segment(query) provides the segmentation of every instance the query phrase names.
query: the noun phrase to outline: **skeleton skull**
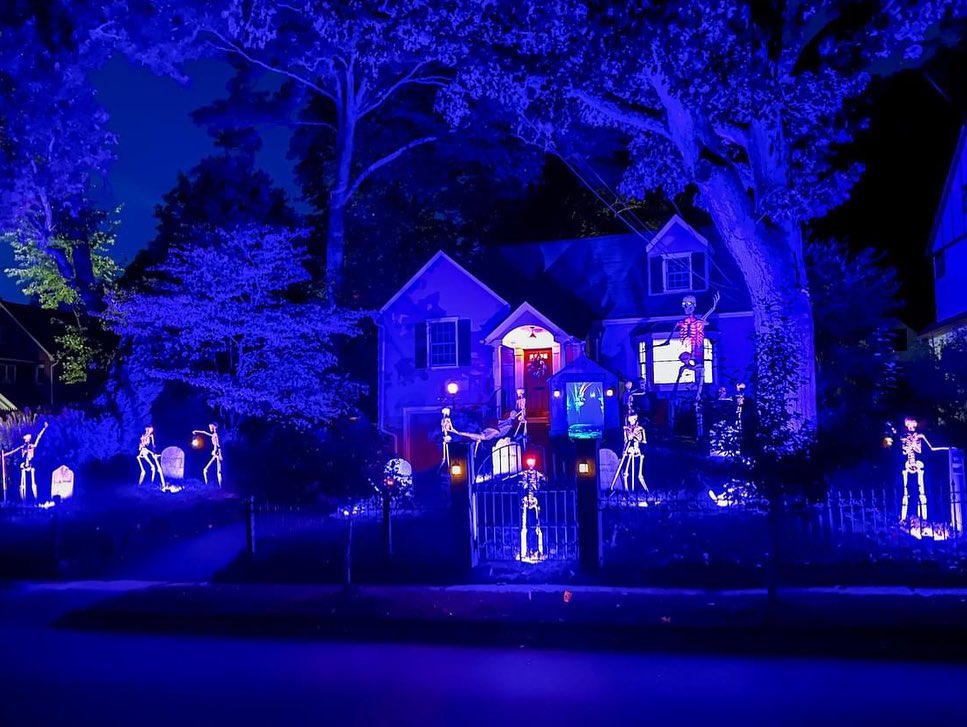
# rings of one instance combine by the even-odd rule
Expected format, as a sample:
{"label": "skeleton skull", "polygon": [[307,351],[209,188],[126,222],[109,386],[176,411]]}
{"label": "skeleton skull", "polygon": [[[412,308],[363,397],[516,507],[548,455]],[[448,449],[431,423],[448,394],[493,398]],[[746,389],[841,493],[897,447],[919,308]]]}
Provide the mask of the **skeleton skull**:
{"label": "skeleton skull", "polygon": [[696,307],[696,300],[695,296],[687,295],[682,300],[682,306],[684,311],[687,315],[691,315],[694,311]]}

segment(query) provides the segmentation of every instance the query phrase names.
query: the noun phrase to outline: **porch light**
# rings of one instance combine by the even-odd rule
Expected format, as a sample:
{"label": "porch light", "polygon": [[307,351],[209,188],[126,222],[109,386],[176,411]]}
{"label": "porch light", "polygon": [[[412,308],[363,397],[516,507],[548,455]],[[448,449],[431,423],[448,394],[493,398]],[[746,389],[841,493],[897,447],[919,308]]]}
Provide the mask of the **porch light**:
{"label": "porch light", "polygon": [[450,471],[451,475],[455,477],[459,477],[463,474],[463,470],[462,465],[458,463],[455,463],[451,465]]}
{"label": "porch light", "polygon": [[562,393],[560,389],[555,389],[553,392],[553,397],[556,398],[561,398]]}
{"label": "porch light", "polygon": [[447,383],[446,388],[447,393],[451,396],[453,396],[457,394],[459,390],[459,385],[455,382],[452,381]]}
{"label": "porch light", "polygon": [[613,397],[615,392],[613,388],[609,388],[607,389],[606,389],[605,393],[607,397]]}
{"label": "porch light", "polygon": [[582,460],[578,462],[577,468],[578,474],[585,475],[590,474],[591,470],[591,463],[585,460]]}

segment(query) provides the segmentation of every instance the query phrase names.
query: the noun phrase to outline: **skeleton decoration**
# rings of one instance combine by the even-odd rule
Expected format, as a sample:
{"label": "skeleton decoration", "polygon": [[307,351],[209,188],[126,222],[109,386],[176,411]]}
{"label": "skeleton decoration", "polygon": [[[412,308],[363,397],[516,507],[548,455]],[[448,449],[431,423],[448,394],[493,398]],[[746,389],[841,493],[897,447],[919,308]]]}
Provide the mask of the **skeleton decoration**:
{"label": "skeleton decoration", "polygon": [[152,425],[147,425],[140,438],[138,454],[136,458],[140,469],[140,475],[138,485],[142,485],[146,475],[146,471],[143,463],[147,463],[151,473],[151,483],[154,483],[156,472],[160,475],[162,490],[167,490],[163,471],[161,466],[160,457],[156,452],[155,445],[154,429]]}
{"label": "skeleton decoration", "polygon": [[614,490],[619,474],[622,478],[625,491],[631,493],[634,489],[634,483],[637,482],[645,492],[649,491],[643,473],[644,456],[640,446],[647,443],[645,430],[638,422],[638,417],[636,413],[632,412],[627,415],[626,424],[623,429],[624,441],[624,449],[616,471],[610,487],[610,491]]}
{"label": "skeleton decoration", "polygon": [[516,389],[517,396],[513,415],[516,419],[516,425],[512,439],[523,439],[526,443],[527,433],[526,404],[525,389]]}
{"label": "skeleton decoration", "polygon": [[31,485],[30,490],[35,502],[38,498],[35,473],[33,462],[36,449],[40,442],[43,435],[48,427],[46,421],[34,440],[32,433],[23,434],[23,444],[15,449],[2,453],[4,499],[6,499],[7,484],[6,479],[6,457],[19,453],[20,484],[19,493],[21,503],[27,502],[27,483],[28,477]]}
{"label": "skeleton decoration", "polygon": [[713,304],[705,314],[699,317],[694,314],[697,303],[695,296],[689,294],[682,299],[682,307],[686,317],[677,322],[666,340],[655,346],[668,346],[673,337],[677,337],[683,349],[679,356],[681,364],[672,391],[673,396],[677,391],[683,375],[686,371],[693,371],[696,385],[695,404],[697,419],[697,435],[702,436],[702,425],[700,405],[704,379],[704,353],[705,329],[709,318],[716,308],[720,300],[720,295],[717,291],[713,297]]}
{"label": "skeleton decoration", "polygon": [[[524,492],[521,504],[520,559],[524,562],[534,563],[544,558],[543,541],[543,534],[540,522],[540,508],[536,493],[545,480],[544,475],[537,470],[533,460],[528,460],[527,468],[521,475],[521,482]],[[536,539],[536,549],[531,548],[529,542],[529,533],[532,529]]]}
{"label": "skeleton decoration", "polygon": [[213,448],[211,458],[203,469],[203,479],[206,485],[208,484],[208,471],[214,463],[216,467],[216,476],[219,488],[222,486],[222,464],[223,458],[218,431],[218,425],[210,422],[208,431],[194,429],[192,433],[209,437],[211,440]]}
{"label": "skeleton decoration", "polygon": [[445,407],[441,410],[442,416],[441,422],[442,444],[442,458],[440,467],[450,468],[450,458],[449,445],[452,440],[452,435],[457,433],[454,428],[450,417],[451,411],[449,407]]}
{"label": "skeleton decoration", "polygon": [[918,423],[916,419],[911,417],[905,417],[904,422],[905,432],[901,438],[901,450],[905,458],[901,472],[903,487],[900,521],[904,522],[907,518],[909,502],[909,495],[908,482],[910,474],[915,474],[917,479],[918,493],[918,508],[917,513],[918,519],[922,522],[927,520],[927,501],[924,478],[925,464],[917,458],[922,454],[922,447],[924,443],[932,451],[946,451],[949,447],[933,447],[924,435],[917,431]]}

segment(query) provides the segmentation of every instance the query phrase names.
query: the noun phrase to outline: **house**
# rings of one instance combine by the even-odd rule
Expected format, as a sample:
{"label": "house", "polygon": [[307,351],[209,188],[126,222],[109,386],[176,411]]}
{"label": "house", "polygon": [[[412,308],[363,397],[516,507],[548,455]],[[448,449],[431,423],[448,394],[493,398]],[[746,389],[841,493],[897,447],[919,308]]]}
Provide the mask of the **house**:
{"label": "house", "polygon": [[[753,322],[750,298],[738,266],[719,241],[673,216],[661,230],[649,235],[628,234],[496,247],[471,272],[440,251],[418,270],[382,308],[377,319],[379,334],[378,418],[380,429],[394,439],[395,449],[419,471],[436,466],[440,460],[440,410],[445,404],[453,409],[455,426],[487,427],[513,409],[518,388],[526,392],[528,426],[532,436],[539,440],[569,429],[556,419],[572,411],[556,381],[569,382],[575,392],[583,377],[601,384],[584,392],[618,400],[613,381],[643,381],[665,412],[691,387],[694,400],[694,374],[686,370],[679,381],[681,344],[671,332],[682,315],[683,296],[696,296],[698,316],[710,309],[714,291],[722,296],[705,330],[705,390],[745,380],[751,371]],[[603,430],[620,429],[620,407],[605,401]]]}
{"label": "house", "polygon": [[920,335],[936,349],[942,347],[944,339],[955,332],[967,330],[967,124],[961,130],[931,233],[928,250],[932,260],[936,314],[936,321]]}
{"label": "house", "polygon": [[51,313],[35,306],[0,300],[0,411],[4,411],[53,406],[55,397],[55,371],[57,364],[54,354],[54,337],[51,321]]}

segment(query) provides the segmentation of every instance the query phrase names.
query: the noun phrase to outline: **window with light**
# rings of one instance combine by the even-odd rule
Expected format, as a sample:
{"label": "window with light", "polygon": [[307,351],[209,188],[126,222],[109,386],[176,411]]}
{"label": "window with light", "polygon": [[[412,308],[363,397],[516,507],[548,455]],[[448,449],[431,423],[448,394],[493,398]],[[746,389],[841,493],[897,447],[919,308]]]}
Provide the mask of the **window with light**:
{"label": "window with light", "polygon": [[[679,357],[686,350],[681,341],[673,337],[668,346],[661,346],[653,345],[651,351],[651,382],[657,385],[673,385],[676,381],[682,364]],[[704,342],[704,383],[713,383],[713,348],[712,343],[707,337]],[[644,377],[648,369],[648,341],[640,341],[639,346],[639,367]],[[694,371],[686,369],[682,374],[680,383],[694,383],[695,379]],[[664,342],[668,335],[657,334],[653,338],[651,343],[656,344]]]}
{"label": "window with light", "polygon": [[691,270],[691,254],[685,254],[683,255],[668,255],[663,258],[665,281],[664,288],[666,292],[687,291],[693,290]]}

